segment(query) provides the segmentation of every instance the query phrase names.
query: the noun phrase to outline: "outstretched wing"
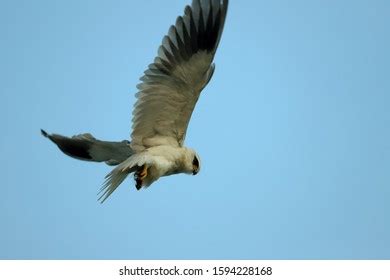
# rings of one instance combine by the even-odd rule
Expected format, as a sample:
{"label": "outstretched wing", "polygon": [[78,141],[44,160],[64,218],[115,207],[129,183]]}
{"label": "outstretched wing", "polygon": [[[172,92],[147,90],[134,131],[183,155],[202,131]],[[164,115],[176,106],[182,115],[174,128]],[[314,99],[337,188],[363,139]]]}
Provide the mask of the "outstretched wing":
{"label": "outstretched wing", "polygon": [[168,35],[164,37],[156,58],[149,66],[140,80],[143,81],[136,87],[140,90],[136,95],[138,99],[134,107],[133,116],[133,127],[131,146],[135,151],[140,151],[148,147],[165,144],[182,147],[190,118],[201,91],[211,79],[214,69],[212,62],[222,33],[228,6],[228,0],[193,0],[192,5],[185,7],[184,15],[177,18],[175,25],[170,27]]}
{"label": "outstretched wing", "polygon": [[68,137],[57,134],[49,134],[45,131],[41,130],[42,135],[48,138],[57,145],[59,149],[67,155],[74,158],[87,161],[104,162],[109,165],[117,165],[125,160],[133,154],[133,152],[129,145],[129,142],[125,140],[120,142],[102,141],[95,138],[89,133],[82,134],[71,137]]}

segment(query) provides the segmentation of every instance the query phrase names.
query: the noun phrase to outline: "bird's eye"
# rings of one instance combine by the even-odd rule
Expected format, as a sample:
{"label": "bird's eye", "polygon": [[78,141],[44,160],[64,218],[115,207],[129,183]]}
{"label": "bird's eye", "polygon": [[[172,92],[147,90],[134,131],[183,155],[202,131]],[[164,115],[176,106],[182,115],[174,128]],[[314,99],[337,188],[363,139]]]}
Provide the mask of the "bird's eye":
{"label": "bird's eye", "polygon": [[193,169],[192,174],[195,175],[199,172],[199,161],[197,157],[195,156],[192,163],[193,167]]}
{"label": "bird's eye", "polygon": [[197,157],[195,156],[192,163],[194,167],[199,168],[199,162]]}

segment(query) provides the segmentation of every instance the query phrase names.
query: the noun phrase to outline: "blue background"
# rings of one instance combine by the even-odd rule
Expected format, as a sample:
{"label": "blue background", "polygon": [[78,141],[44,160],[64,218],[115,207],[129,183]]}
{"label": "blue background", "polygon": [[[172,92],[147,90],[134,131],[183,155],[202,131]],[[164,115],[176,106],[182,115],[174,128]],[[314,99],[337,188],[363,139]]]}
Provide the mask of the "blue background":
{"label": "blue background", "polygon": [[103,164],[83,162],[64,156],[55,146],[40,135],[39,128],[66,135],[90,132],[97,138],[111,140],[129,139],[132,107],[138,79],[154,57],[162,38],[189,0],[162,1],[158,0],[138,1],[0,1],[0,76],[1,108],[0,167],[1,176],[0,217],[0,258],[7,259],[390,259],[390,115],[389,42],[390,6],[389,1],[231,1],[224,34],[216,57],[216,73],[200,98],[189,127],[186,144],[198,151],[202,159],[202,171],[196,176],[179,175],[163,178],[146,190],[137,192],[129,179],[102,205],[97,202],[97,192],[110,168]]}

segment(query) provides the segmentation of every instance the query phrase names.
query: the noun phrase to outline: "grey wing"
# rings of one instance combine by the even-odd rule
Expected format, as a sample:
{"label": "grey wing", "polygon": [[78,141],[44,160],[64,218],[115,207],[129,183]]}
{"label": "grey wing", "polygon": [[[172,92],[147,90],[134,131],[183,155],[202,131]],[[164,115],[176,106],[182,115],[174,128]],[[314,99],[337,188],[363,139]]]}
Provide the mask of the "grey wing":
{"label": "grey wing", "polygon": [[210,80],[214,71],[213,59],[221,37],[228,6],[228,0],[194,0],[191,6],[185,6],[184,15],[177,18],[175,25],[170,27],[168,35],[164,37],[157,56],[141,78],[142,82],[136,87],[140,90],[136,95],[138,99],[134,107],[133,116],[133,127],[131,146],[136,152],[151,146],[166,144],[182,147],[189,121],[196,103],[202,90]]}
{"label": "grey wing", "polygon": [[129,141],[125,140],[120,142],[102,141],[95,138],[89,133],[82,134],[71,137],[68,137],[56,134],[49,134],[45,131],[41,130],[42,135],[48,138],[57,145],[59,149],[67,155],[80,160],[100,162],[104,162],[109,165],[116,165],[122,162],[132,155],[133,152],[129,145]]}

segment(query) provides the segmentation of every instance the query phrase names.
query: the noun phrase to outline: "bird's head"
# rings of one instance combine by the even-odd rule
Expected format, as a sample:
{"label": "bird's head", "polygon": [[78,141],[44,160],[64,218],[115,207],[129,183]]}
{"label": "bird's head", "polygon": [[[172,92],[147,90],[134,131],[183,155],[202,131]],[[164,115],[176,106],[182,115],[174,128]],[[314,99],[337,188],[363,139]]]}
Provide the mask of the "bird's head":
{"label": "bird's head", "polygon": [[194,150],[187,148],[186,157],[186,168],[185,168],[187,172],[185,173],[191,173],[189,174],[195,175],[199,173],[200,169],[200,159],[198,155]]}

